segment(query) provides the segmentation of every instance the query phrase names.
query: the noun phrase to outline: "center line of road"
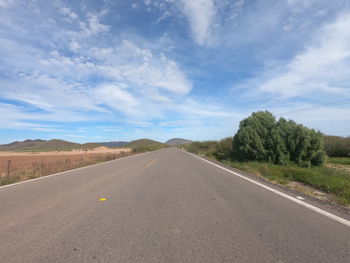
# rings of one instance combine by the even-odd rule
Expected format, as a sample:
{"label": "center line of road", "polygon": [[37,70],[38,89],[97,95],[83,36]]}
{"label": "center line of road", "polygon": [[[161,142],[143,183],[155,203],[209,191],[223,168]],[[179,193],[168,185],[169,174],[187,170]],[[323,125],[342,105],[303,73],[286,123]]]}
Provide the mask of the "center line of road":
{"label": "center line of road", "polygon": [[158,159],[155,159],[149,163],[145,166],[146,168],[150,166],[155,163]]}

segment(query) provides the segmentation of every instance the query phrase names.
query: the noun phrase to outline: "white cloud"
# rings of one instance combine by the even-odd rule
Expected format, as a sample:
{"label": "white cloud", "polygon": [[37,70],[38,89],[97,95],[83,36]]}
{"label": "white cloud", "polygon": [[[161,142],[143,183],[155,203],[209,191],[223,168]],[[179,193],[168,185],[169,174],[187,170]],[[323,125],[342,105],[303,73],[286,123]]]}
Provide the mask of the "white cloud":
{"label": "white cloud", "polygon": [[216,13],[216,9],[215,4],[213,0],[199,0],[195,1],[181,0],[183,6],[183,10],[189,22],[191,27],[192,33],[196,42],[200,45],[204,45],[205,44],[210,43],[211,32],[210,31],[215,18]]}
{"label": "white cloud", "polygon": [[107,76],[116,80],[122,80],[126,82],[131,86],[137,85],[136,86],[145,88],[150,87],[178,94],[186,94],[191,90],[192,86],[186,75],[185,75],[176,62],[168,58],[164,54],[156,55],[150,49],[142,48],[138,46],[130,40],[123,40],[120,45],[113,49],[95,48],[91,49],[95,58],[101,59],[99,65],[94,66],[94,69]]}
{"label": "white cloud", "polygon": [[161,89],[180,94],[185,94],[189,92],[192,87],[185,74],[180,69],[176,62],[172,61],[162,54],[158,57],[156,57],[147,49],[141,49],[129,41],[124,41],[120,49],[124,54],[132,54],[127,58],[130,64],[123,66],[123,76],[130,81],[135,83],[140,86],[144,85]]}
{"label": "white cloud", "polygon": [[350,127],[347,125],[342,125],[345,123],[350,123],[350,109],[345,102],[341,104],[336,105],[332,104],[320,106],[321,105],[315,105],[311,103],[301,103],[281,101],[280,100],[279,105],[265,108],[274,113],[276,117],[283,117],[287,119],[291,119],[308,127],[313,129],[320,130],[326,134],[344,136],[350,136]]}
{"label": "white cloud", "polygon": [[89,97],[88,93],[76,84],[71,84],[57,78],[46,75],[34,74],[32,75],[28,75],[18,78],[14,81],[8,80],[0,80],[1,90],[1,97],[12,100],[24,102],[38,108],[45,110],[69,109],[89,111],[90,110],[103,112],[105,110],[95,105],[94,99]]}
{"label": "white cloud", "polygon": [[176,105],[176,109],[180,112],[184,113],[184,115],[192,116],[193,117],[195,116],[200,119],[201,118],[207,119],[216,118],[235,118],[240,117],[243,115],[239,112],[233,112],[229,109],[225,109],[224,110],[222,106],[215,105],[214,103],[198,103],[198,102],[191,99],[188,99],[181,104],[180,105]]}
{"label": "white cloud", "polygon": [[79,19],[79,17],[76,13],[72,11],[67,7],[61,7],[59,10],[59,12],[66,16],[68,21],[71,22],[72,22]]}
{"label": "white cloud", "polygon": [[[84,121],[91,121],[93,118],[81,113],[77,111],[66,111],[62,109],[58,111],[49,111],[43,112],[33,111],[24,106],[17,106],[5,103],[0,103],[0,121],[2,128],[6,127],[8,129],[23,129],[40,131],[64,131],[60,129],[58,124],[63,122],[67,123],[71,122]],[[42,124],[43,120],[45,123],[50,122],[55,122],[55,124]]]}
{"label": "white cloud", "polygon": [[[126,82],[130,88],[151,88],[166,91],[177,94],[186,94],[191,90],[192,86],[186,75],[185,75],[176,62],[166,57],[164,54],[156,55],[149,49],[141,48],[134,43],[128,40],[123,40],[120,45],[113,48],[102,48],[94,46],[84,51],[80,49],[82,44],[75,42],[73,48],[79,51],[80,55],[84,54],[84,56],[78,57],[66,57],[55,51],[51,52],[51,57],[40,62],[44,68],[50,67],[54,75],[58,74],[62,77],[68,77],[73,78],[79,76],[85,80],[90,75],[98,74],[105,78],[115,81],[119,81]],[[68,47],[72,50],[71,42]]]}
{"label": "white cloud", "polygon": [[127,114],[137,114],[138,110],[137,111],[138,102],[131,93],[127,92],[125,85],[115,84],[110,83],[108,84],[103,84],[98,87],[92,92],[100,102],[105,104],[112,108]]}
{"label": "white cloud", "polygon": [[[106,24],[101,23],[100,20],[104,13],[100,14],[88,13],[86,14],[86,18],[85,20],[81,19],[74,13],[69,13],[68,14],[68,18],[70,22],[76,21],[79,27],[78,31],[71,30],[67,30],[66,32],[62,31],[62,37],[70,37],[72,42],[73,41],[78,41],[83,39],[81,38],[92,38],[102,34],[105,33],[109,32],[110,28],[110,26]],[[75,18],[73,19],[71,18],[72,14]],[[60,12],[62,12],[62,9],[60,9]]]}
{"label": "white cloud", "polygon": [[[189,93],[192,88],[190,81],[177,62],[171,59],[164,54],[160,54],[149,48],[145,48],[137,42],[107,35],[108,43],[95,36],[109,31],[109,25],[100,23],[101,13],[97,15],[90,13],[82,17],[76,17],[68,7],[56,6],[55,11],[68,17],[74,19],[74,23],[64,24],[57,27],[57,22],[47,25],[46,31],[39,31],[35,38],[40,40],[40,44],[45,43],[50,43],[49,47],[39,48],[33,43],[33,35],[25,35],[27,41],[22,40],[18,41],[16,33],[0,26],[6,31],[7,37],[0,40],[2,48],[2,69],[7,68],[8,76],[0,79],[0,97],[4,99],[18,101],[26,104],[29,109],[41,110],[52,113],[69,111],[87,113],[99,113],[103,112],[110,117],[111,112],[116,115],[117,120],[121,115],[130,116],[141,121],[163,116],[163,111],[168,109],[167,104],[171,104],[179,98]],[[55,121],[65,122],[71,120],[64,115],[56,114]],[[25,114],[25,118],[29,120],[30,114]],[[148,47],[153,47],[149,42]],[[89,115],[92,119],[94,114]]]}
{"label": "white cloud", "polygon": [[80,51],[78,50],[82,47],[75,41],[73,41],[69,43],[68,46],[71,51],[75,52]]}
{"label": "white cloud", "polygon": [[15,2],[15,0],[0,0],[0,7],[3,8],[8,8],[14,4]]}
{"label": "white cloud", "polygon": [[335,94],[338,96],[349,95],[350,67],[350,13],[338,17],[336,21],[325,26],[320,30],[306,49],[297,55],[283,68],[272,70],[276,71],[262,83],[259,88],[262,92],[266,92],[274,94],[284,98],[288,98],[298,96],[316,96],[322,93]]}
{"label": "white cloud", "polygon": [[93,35],[100,34],[98,33],[103,33],[109,31],[110,26],[100,23],[98,16],[96,15],[91,14],[88,18],[88,25],[87,27],[83,26],[84,30],[85,31],[89,33],[87,34]]}

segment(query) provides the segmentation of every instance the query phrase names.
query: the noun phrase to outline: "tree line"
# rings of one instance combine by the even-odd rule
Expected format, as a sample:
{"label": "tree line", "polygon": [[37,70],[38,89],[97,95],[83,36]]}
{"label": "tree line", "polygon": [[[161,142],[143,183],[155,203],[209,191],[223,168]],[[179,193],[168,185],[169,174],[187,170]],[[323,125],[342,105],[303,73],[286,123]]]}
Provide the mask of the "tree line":
{"label": "tree line", "polygon": [[325,150],[328,156],[333,157],[350,157],[350,137],[330,136],[325,136]]}

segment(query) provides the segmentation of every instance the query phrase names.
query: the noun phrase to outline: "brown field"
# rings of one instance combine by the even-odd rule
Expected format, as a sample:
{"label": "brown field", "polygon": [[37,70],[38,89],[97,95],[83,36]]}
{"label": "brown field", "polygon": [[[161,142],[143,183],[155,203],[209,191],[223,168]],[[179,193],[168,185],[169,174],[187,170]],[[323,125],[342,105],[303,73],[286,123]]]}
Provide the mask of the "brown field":
{"label": "brown field", "polygon": [[132,150],[128,148],[110,149],[106,147],[100,147],[89,151],[79,150],[56,152],[41,152],[29,153],[7,152],[0,152],[0,185],[2,185],[29,179],[47,175],[101,162],[115,159],[132,154]]}

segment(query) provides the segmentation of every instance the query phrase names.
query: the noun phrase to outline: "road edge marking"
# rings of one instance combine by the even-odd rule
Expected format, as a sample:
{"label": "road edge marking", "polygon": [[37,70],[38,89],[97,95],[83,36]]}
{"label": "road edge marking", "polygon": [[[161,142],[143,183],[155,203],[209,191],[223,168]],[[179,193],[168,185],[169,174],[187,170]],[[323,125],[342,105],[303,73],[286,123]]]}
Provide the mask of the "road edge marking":
{"label": "road edge marking", "polygon": [[22,184],[36,181],[49,178],[52,177],[66,173],[80,170],[85,169],[91,167],[100,165],[115,161],[124,160],[128,158],[139,156],[154,152],[155,151],[151,151],[149,152],[141,153],[133,155],[123,157],[116,159],[103,162],[95,164],[85,166],[69,170],[57,173],[39,177],[37,178],[30,179],[14,183],[1,186],[0,185],[0,190],[4,188],[5,188]]}
{"label": "road edge marking", "polygon": [[181,150],[184,152],[210,164],[219,168],[225,171],[235,175],[241,178],[257,185],[263,188],[283,197],[295,203],[296,203],[325,216],[338,222],[350,227],[350,221],[346,219],[340,217],[308,203],[302,201],[298,199],[275,189],[266,185],[256,181],[245,176],[233,171],[214,163],[208,160],[191,153]]}

